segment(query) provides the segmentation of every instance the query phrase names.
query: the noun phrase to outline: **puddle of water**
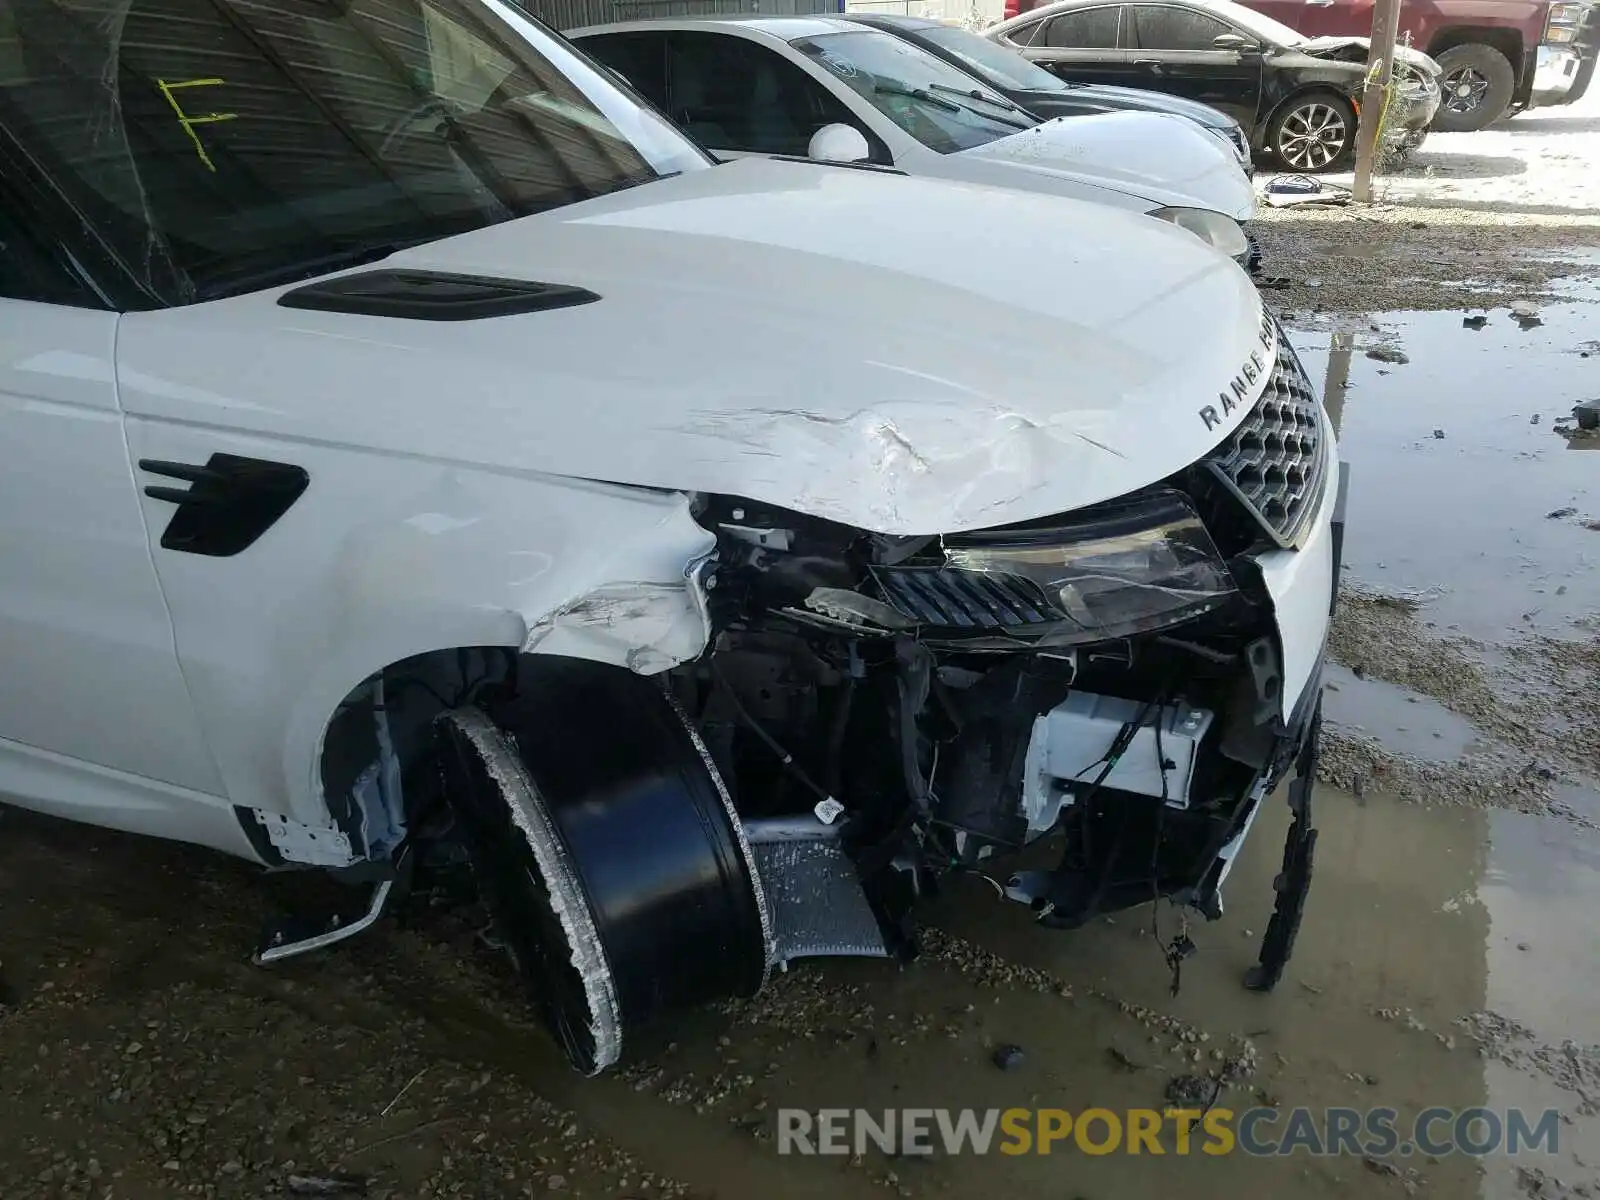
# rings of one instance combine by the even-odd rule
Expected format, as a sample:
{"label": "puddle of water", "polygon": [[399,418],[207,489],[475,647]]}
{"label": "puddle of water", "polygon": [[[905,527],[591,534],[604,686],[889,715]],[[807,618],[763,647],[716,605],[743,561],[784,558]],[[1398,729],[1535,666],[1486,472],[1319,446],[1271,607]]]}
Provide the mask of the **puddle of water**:
{"label": "puddle of water", "polygon": [[[1249,1037],[1260,1064],[1250,1082],[1225,1093],[1220,1103],[1237,1110],[1257,1104],[1398,1108],[1403,1123],[1428,1105],[1557,1107],[1574,1120],[1560,1129],[1560,1153],[1531,1162],[1569,1182],[1591,1182],[1600,1171],[1572,1157],[1600,1144],[1596,1119],[1578,1114],[1579,1097],[1524,1060],[1512,1067],[1482,1056],[1457,1019],[1491,1009],[1530,1028],[1532,1047],[1600,1041],[1600,934],[1591,916],[1600,906],[1600,834],[1575,838],[1569,825],[1515,814],[1403,804],[1371,792],[1364,803],[1325,787],[1318,792],[1317,877],[1295,959],[1278,991],[1263,997],[1241,987],[1269,911],[1287,807],[1274,801],[1229,885],[1225,918],[1189,927],[1200,952],[1186,963],[1176,998],[1146,908],[1064,935],[1039,930],[1022,910],[995,901],[977,880],[957,889],[931,912],[933,926],[995,957],[975,970],[971,957],[928,957],[902,970],[883,963],[841,962],[801,966],[832,999],[805,1029],[761,1018],[728,1026],[712,1015],[681,1037],[673,1069],[703,1076],[749,1067],[762,1078],[741,1107],[904,1107],[1163,1107],[1165,1085],[1180,1073],[1211,1068],[1232,1035]],[[1182,1194],[1200,1200],[1258,1194],[1302,1198],[1400,1193],[1400,1181],[1379,1179],[1358,1158],[1283,1158],[1086,1155],[1068,1145],[1051,1154],[890,1162],[871,1152],[867,1172],[893,1171],[902,1195],[934,1197],[1005,1193],[1018,1199]],[[1519,1200],[1513,1161],[1415,1157],[1393,1160],[1421,1174],[1421,1195]],[[759,1150],[791,1185],[829,1187],[853,1175],[824,1159],[776,1159],[770,1141]],[[1006,972],[1035,971],[1071,986],[1070,998],[1020,982]],[[990,1055],[1001,1044],[1017,1044],[1025,1056],[1015,1070],[998,1070]],[[1174,1019],[1208,1038],[1192,1047],[1161,1024]],[[1176,933],[1177,917],[1162,910],[1162,937]],[[1179,1054],[1199,1049],[1199,1065]]]}
{"label": "puddle of water", "polygon": [[[1490,852],[1478,899],[1488,914],[1486,1008],[1528,1028],[1534,1037],[1509,1044],[1513,1056],[1549,1046],[1555,1070],[1565,1070],[1563,1044],[1572,1040],[1591,1065],[1600,1054],[1600,991],[1593,985],[1600,968],[1600,926],[1593,917],[1600,908],[1600,832],[1574,829],[1568,821],[1499,812],[1489,815]],[[1555,1106],[1571,1121],[1560,1128],[1561,1149],[1552,1162],[1536,1164],[1568,1182],[1593,1182],[1600,1174],[1600,1078],[1592,1065],[1584,1077],[1594,1110],[1584,1114],[1573,1092],[1557,1083],[1546,1070],[1514,1066],[1492,1058],[1485,1062],[1486,1086],[1494,1104],[1539,1111]],[[1486,1161],[1486,1192],[1498,1198],[1521,1195],[1515,1189],[1515,1164],[1500,1157]]]}
{"label": "puddle of water", "polygon": [[[1577,401],[1600,396],[1600,355],[1583,358],[1572,350],[1595,336],[1596,310],[1586,304],[1542,306],[1542,326],[1521,330],[1507,309],[1490,311],[1484,329],[1464,328],[1462,312],[1383,313],[1346,330],[1290,331],[1314,379],[1327,384],[1329,408],[1341,430],[1341,454],[1352,466],[1345,559],[1353,578],[1430,595],[1423,616],[1443,626],[1490,641],[1533,630],[1568,636],[1573,620],[1593,614],[1600,591],[1600,533],[1580,523],[1600,516],[1594,458],[1568,453],[1568,442],[1551,429]],[[1411,361],[1397,364],[1368,359],[1364,349],[1380,343],[1399,346]],[[1576,512],[1556,519],[1547,515],[1567,508]]]}
{"label": "puddle of water", "polygon": [[1379,738],[1388,749],[1417,759],[1453,763],[1481,744],[1480,734],[1470,722],[1434,699],[1381,680],[1358,677],[1348,668],[1330,661],[1324,669],[1328,688],[1324,697],[1324,713],[1330,724],[1343,729]]}

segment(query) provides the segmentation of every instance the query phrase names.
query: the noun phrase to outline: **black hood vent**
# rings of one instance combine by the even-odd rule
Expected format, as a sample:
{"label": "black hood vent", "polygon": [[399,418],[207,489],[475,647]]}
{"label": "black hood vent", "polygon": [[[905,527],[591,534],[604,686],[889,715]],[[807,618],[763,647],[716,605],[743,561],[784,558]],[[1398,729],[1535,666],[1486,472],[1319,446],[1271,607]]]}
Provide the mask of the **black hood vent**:
{"label": "black hood vent", "polygon": [[530,313],[593,303],[601,298],[587,289],[566,285],[421,270],[379,269],[324,280],[283,293],[277,301],[283,307],[429,321],[464,321]]}

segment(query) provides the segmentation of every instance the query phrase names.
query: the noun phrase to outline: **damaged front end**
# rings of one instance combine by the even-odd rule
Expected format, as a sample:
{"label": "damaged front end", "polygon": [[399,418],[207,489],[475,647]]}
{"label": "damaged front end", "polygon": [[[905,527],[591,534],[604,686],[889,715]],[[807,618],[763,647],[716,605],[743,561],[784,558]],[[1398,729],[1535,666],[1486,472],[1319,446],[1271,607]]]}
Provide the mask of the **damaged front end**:
{"label": "damaged front end", "polygon": [[[618,1060],[625,1030],[665,1010],[758,989],[771,970],[808,955],[914,955],[916,904],[953,874],[978,873],[1053,929],[1163,899],[1213,918],[1222,914],[1221,886],[1268,795],[1292,774],[1292,823],[1273,916],[1250,987],[1273,987],[1293,946],[1315,848],[1309,806],[1319,724],[1320,665],[1338,560],[1340,475],[1330,426],[1292,350],[1277,333],[1260,394],[1244,420],[1200,462],[1130,494],[1054,516],[977,531],[892,536],[734,496],[693,495],[690,514],[717,544],[685,577],[709,637],[704,652],[654,671],[541,652],[525,655],[514,689],[443,717],[446,786],[471,845],[477,872],[519,964],[576,1066],[591,1074]],[[1194,944],[1183,934],[1163,948],[1175,972]]]}
{"label": "damaged front end", "polygon": [[[1284,627],[1260,566],[1264,554],[1292,552],[1334,521],[1337,484],[1332,432],[1298,361],[1280,334],[1275,369],[1248,420],[1202,462],[1142,491],[1053,518],[958,535],[888,537],[728,497],[699,497],[696,518],[719,537],[718,563],[709,605],[716,640],[709,654],[671,677],[756,841],[763,821],[783,822],[792,843],[808,814],[816,839],[837,843],[855,865],[891,952],[909,946],[905,919],[914,900],[950,871],[996,871],[1005,896],[1033,907],[1043,924],[1062,928],[1163,896],[1218,917],[1221,885],[1263,800],[1314,742],[1318,677],[1284,680]],[[1053,868],[1011,871],[1007,861],[1052,832],[1061,836]],[[1321,645],[1296,650],[1320,663]]]}
{"label": "damaged front end", "polygon": [[[1310,712],[1290,725],[1280,715],[1282,679],[1273,610],[1234,528],[1231,561],[1200,516],[1200,503],[1226,504],[1211,477],[1171,482],[1057,519],[956,536],[883,537],[726,498],[702,498],[700,518],[721,540],[711,606],[717,640],[707,658],[673,672],[675,697],[694,722],[757,845],[770,822],[782,826],[785,844],[814,839],[854,863],[889,953],[912,948],[907,918],[915,901],[950,871],[991,871],[1054,831],[1062,836],[1054,868],[1001,874],[1005,895],[1031,906],[1047,926],[1074,927],[1099,914],[1168,897],[1220,916],[1220,887],[1244,832],[1302,744]],[[779,959],[818,952],[816,930],[803,948],[779,945]],[[838,944],[861,946],[861,930],[840,926]]]}

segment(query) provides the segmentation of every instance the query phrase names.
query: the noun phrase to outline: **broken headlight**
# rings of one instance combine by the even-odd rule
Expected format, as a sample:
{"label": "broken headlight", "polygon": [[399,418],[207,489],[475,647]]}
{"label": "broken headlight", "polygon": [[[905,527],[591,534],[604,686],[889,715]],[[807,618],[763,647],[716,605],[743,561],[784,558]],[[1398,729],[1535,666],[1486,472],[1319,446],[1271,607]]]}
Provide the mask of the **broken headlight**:
{"label": "broken headlight", "polygon": [[1055,646],[1106,640],[1171,626],[1223,606],[1236,592],[1232,577],[1195,510],[1180,492],[1164,490],[1101,504],[1067,522],[945,537],[942,566],[877,567],[873,572],[888,604],[914,624],[999,633]]}

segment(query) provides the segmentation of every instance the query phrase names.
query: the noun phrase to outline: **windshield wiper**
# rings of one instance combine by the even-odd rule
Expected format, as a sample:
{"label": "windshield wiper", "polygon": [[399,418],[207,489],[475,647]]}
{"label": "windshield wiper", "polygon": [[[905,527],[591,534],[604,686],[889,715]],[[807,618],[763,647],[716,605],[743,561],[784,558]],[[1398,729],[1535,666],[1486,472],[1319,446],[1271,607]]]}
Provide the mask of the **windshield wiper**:
{"label": "windshield wiper", "polygon": [[[1017,116],[1023,111],[1008,102],[998,101],[985,96],[980,92],[971,92],[935,83],[928,86],[938,91],[960,97],[968,103],[953,101],[959,108],[987,120],[1019,130],[1032,128],[1037,122],[1023,115]],[[978,108],[972,101],[981,101],[994,106],[1004,105],[1004,113],[998,114],[990,110]]]}
{"label": "windshield wiper", "polygon": [[943,98],[921,88],[909,88],[899,84],[879,82],[874,88],[875,94],[894,95],[914,99],[951,112],[962,112],[962,106],[952,101]]}
{"label": "windshield wiper", "polygon": [[927,86],[930,90],[963,97],[974,100],[978,100],[1011,112],[1021,111],[1018,106],[1000,97],[988,95],[977,89],[968,90],[938,83],[931,83]]}

